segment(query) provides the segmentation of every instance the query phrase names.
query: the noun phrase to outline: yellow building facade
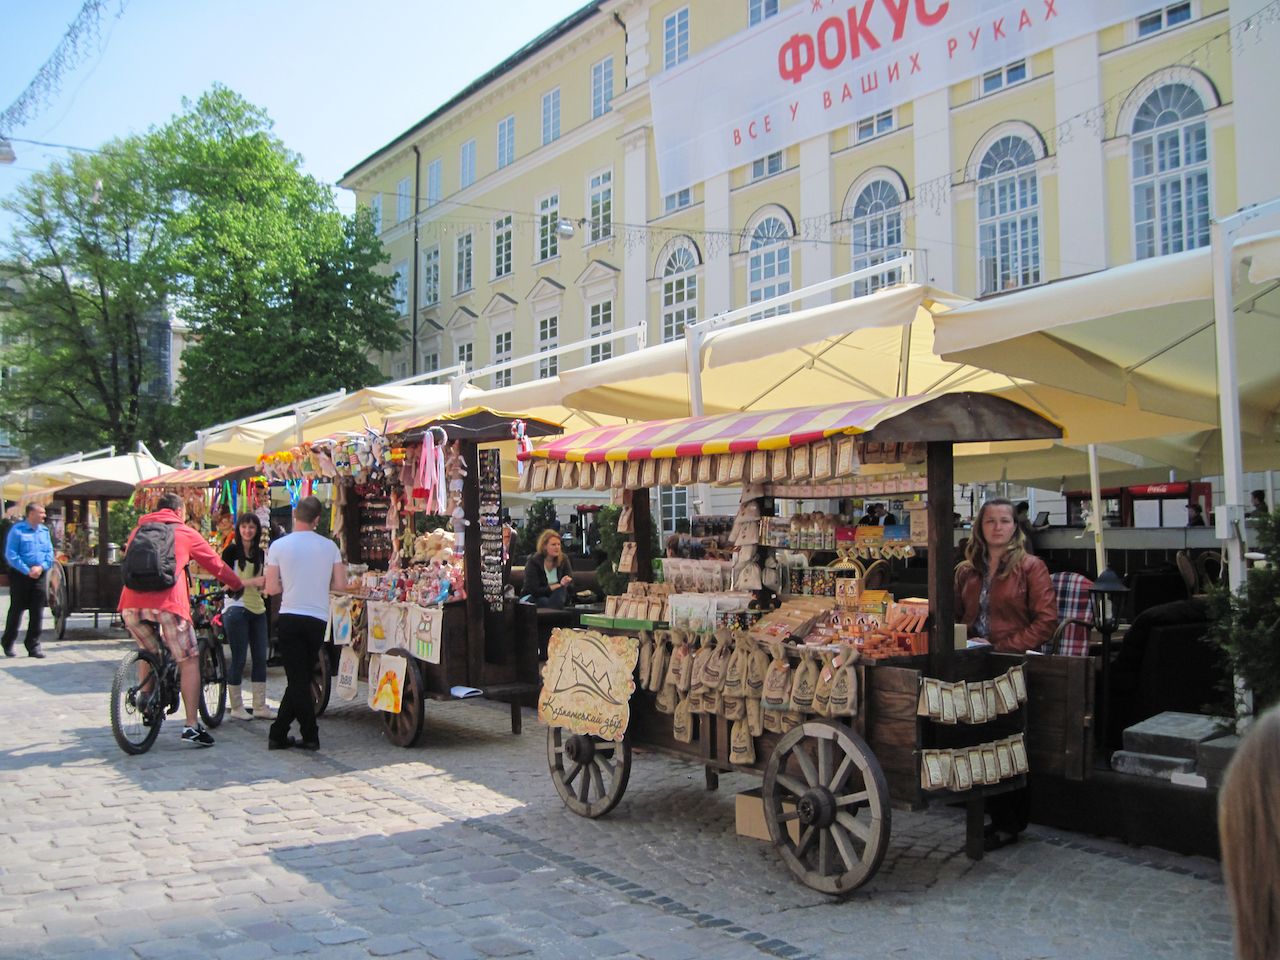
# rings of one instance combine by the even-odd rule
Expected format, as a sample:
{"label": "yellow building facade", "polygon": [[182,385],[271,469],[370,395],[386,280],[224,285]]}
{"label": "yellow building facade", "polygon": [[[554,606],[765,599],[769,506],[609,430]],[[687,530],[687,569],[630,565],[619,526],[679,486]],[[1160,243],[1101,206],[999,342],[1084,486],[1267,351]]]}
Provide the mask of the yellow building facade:
{"label": "yellow building facade", "polygon": [[[1154,5],[1134,17],[1059,42],[671,190],[661,184],[651,87],[659,75],[781,18],[829,5],[838,17],[859,4],[784,0],[605,0],[585,6],[350,170],[341,181],[374,215],[397,285],[409,347],[383,359],[392,379],[466,362],[483,388],[522,382],[683,335],[684,325],[916,251],[917,279],[964,296],[983,297],[1209,243],[1209,220],[1240,208],[1242,180],[1254,194],[1275,182],[1259,161],[1243,174],[1240,142],[1248,141],[1250,158],[1275,140],[1271,130],[1240,135],[1242,97],[1265,107],[1265,59],[1250,53],[1249,18],[1270,7],[1204,0]],[[878,273],[849,288],[805,298],[805,305],[865,292],[897,278]],[[521,358],[529,363],[486,374],[484,366]]]}

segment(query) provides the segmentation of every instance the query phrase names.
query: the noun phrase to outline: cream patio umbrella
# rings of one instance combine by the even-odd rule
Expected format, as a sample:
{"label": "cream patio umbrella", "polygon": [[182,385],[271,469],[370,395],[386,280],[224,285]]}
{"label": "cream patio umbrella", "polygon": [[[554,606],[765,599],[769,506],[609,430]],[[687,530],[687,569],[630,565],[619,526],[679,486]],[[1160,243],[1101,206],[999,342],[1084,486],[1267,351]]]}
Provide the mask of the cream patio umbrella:
{"label": "cream patio umbrella", "polygon": [[[331,405],[297,420],[290,418],[290,425],[265,438],[259,452],[268,454],[288,449],[302,442],[309,442],[339,433],[360,431],[368,427],[381,432],[387,421],[413,413],[440,413],[450,409],[452,401],[451,385],[447,384],[392,384],[365,388],[353,392]],[[463,406],[477,404],[486,391],[466,385],[462,390]]]}
{"label": "cream patio umbrella", "polygon": [[279,416],[238,424],[203,434],[185,444],[181,449],[180,454],[193,463],[209,466],[252,466],[263,451],[263,445],[270,437],[294,427],[296,423],[296,416]]}
{"label": "cream patio umbrella", "polygon": [[[1124,402],[1132,393],[1142,410],[1216,424],[1219,418],[1213,318],[1213,281],[1209,249],[1199,250],[1141,261],[967,305],[935,316],[935,351],[946,360],[980,365],[990,370],[1114,402]],[[1280,365],[1277,361],[1277,320],[1280,316],[1280,234],[1271,234],[1238,243],[1233,254],[1236,277],[1235,319],[1239,344],[1237,377],[1242,431],[1267,438],[1280,401]]]}

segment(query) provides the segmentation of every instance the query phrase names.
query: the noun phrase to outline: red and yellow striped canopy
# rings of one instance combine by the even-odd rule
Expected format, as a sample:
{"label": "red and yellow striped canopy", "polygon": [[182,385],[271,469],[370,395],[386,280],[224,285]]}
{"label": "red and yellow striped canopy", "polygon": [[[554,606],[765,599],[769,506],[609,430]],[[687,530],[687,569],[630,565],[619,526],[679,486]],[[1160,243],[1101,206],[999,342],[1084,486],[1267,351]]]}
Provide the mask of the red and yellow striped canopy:
{"label": "red and yellow striped canopy", "polygon": [[674,458],[779,449],[808,444],[837,435],[861,434],[921,403],[922,397],[908,397],[872,402],[861,402],[754,412],[741,412],[592,428],[558,438],[521,456],[571,462],[592,462]]}
{"label": "red and yellow striped canopy", "polygon": [[226,479],[245,479],[254,475],[257,471],[255,467],[235,466],[224,466],[214,468],[177,470],[148,479],[138,484],[138,488],[197,487],[204,486]]}

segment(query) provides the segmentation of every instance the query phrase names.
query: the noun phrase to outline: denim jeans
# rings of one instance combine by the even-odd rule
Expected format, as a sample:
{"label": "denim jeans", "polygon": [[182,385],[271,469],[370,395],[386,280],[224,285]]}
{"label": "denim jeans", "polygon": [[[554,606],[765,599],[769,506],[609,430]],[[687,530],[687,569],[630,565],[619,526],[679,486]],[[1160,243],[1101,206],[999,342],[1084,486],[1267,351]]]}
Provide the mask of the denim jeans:
{"label": "denim jeans", "polygon": [[252,659],[251,678],[253,682],[265,682],[267,662],[267,613],[254,614],[242,606],[226,608],[223,614],[223,624],[231,651],[231,662],[228,678],[228,685],[241,686],[247,653],[252,646]]}

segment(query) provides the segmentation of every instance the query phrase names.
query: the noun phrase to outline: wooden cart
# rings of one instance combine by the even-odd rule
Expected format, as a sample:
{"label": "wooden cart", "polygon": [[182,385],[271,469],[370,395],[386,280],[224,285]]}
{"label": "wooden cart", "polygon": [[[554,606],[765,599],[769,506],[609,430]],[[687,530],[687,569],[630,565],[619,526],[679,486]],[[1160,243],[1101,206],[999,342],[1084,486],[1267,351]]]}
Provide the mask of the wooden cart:
{"label": "wooden cart", "polygon": [[[533,459],[605,465],[629,478],[628,463],[664,457],[722,457],[828,443],[828,437],[855,436],[863,452],[873,444],[924,444],[927,470],[929,654],[858,665],[861,704],[854,718],[807,719],[782,734],[765,734],[754,739],[756,763],[744,767],[729,764],[729,724],[716,715],[694,715],[692,742],[675,741],[670,717],[655,710],[654,694],[635,687],[627,702],[625,734],[606,738],[578,721],[560,725],[543,703],[573,683],[545,676],[540,713],[549,726],[547,752],[553,783],[566,806],[583,817],[603,817],[622,799],[630,776],[633,744],[656,748],[704,764],[708,789],[717,787],[719,771],[749,769],[762,775],[764,814],[772,841],[790,870],[806,885],[830,894],[844,894],[867,882],[880,866],[889,840],[892,808],[919,809],[931,801],[960,802],[967,807],[966,854],[976,859],[982,856],[984,799],[1025,785],[1025,775],[956,793],[921,788],[921,762],[926,750],[965,746],[1026,730],[1030,767],[1083,778],[1087,769],[1092,685],[1091,662],[1077,658],[1003,656],[989,651],[955,651],[953,642],[952,445],[958,442],[1058,437],[1060,428],[1014,403],[987,395],[965,393],[867,404],[782,411],[739,419],[706,417],[642,425],[629,435],[588,430],[534,451]],[[1024,659],[1031,699],[1023,706],[983,726],[946,726],[916,715],[921,687],[926,676],[953,682],[993,678]],[[635,486],[631,492],[639,576],[647,579],[651,520],[647,487]],[[817,496],[809,484],[775,484],[769,491],[774,497]],[[579,665],[591,663],[588,635],[570,635]],[[818,486],[834,490],[852,478],[836,474]],[[556,470],[586,480],[587,469]],[[600,467],[591,468],[589,483],[598,480]]]}
{"label": "wooden cart", "polygon": [[[512,734],[521,733],[521,704],[538,690],[537,636],[517,627],[516,603],[505,596],[505,582],[486,581],[484,574],[502,576],[500,482],[482,491],[481,474],[482,452],[495,461],[496,450],[481,451],[480,447],[512,442],[512,423],[518,416],[476,407],[459,413],[428,417],[387,438],[392,446],[412,450],[421,445],[424,432],[433,430],[459,445],[466,470],[460,501],[467,524],[464,539],[465,599],[444,604],[440,664],[420,660],[401,647],[387,652],[408,659],[400,713],[381,713],[386,738],[400,747],[416,745],[423,731],[426,699],[453,700],[455,686],[481,689],[483,699],[510,702]],[[327,706],[340,651],[331,641],[323,650],[312,685],[318,714]],[[559,425],[531,418],[522,419],[528,437],[546,437],[561,433]],[[348,538],[347,561],[361,562],[359,538]],[[347,529],[358,530],[358,504],[350,502]],[[367,656],[361,666],[361,677],[367,676]]]}
{"label": "wooden cart", "polygon": [[[121,565],[109,543],[108,514],[110,502],[128,499],[133,493],[133,486],[126,482],[111,480],[90,480],[62,487],[53,493],[53,500],[61,506],[64,538],[70,540],[72,536],[65,532],[70,524],[75,524],[74,534],[84,545],[84,552],[71,559],[55,561],[48,582],[48,601],[55,637],[64,638],[68,617],[73,613],[92,613],[97,627],[99,615],[114,616],[118,606],[122,583]],[[89,530],[90,515],[96,518],[97,542],[92,544],[80,536],[80,532]]]}

